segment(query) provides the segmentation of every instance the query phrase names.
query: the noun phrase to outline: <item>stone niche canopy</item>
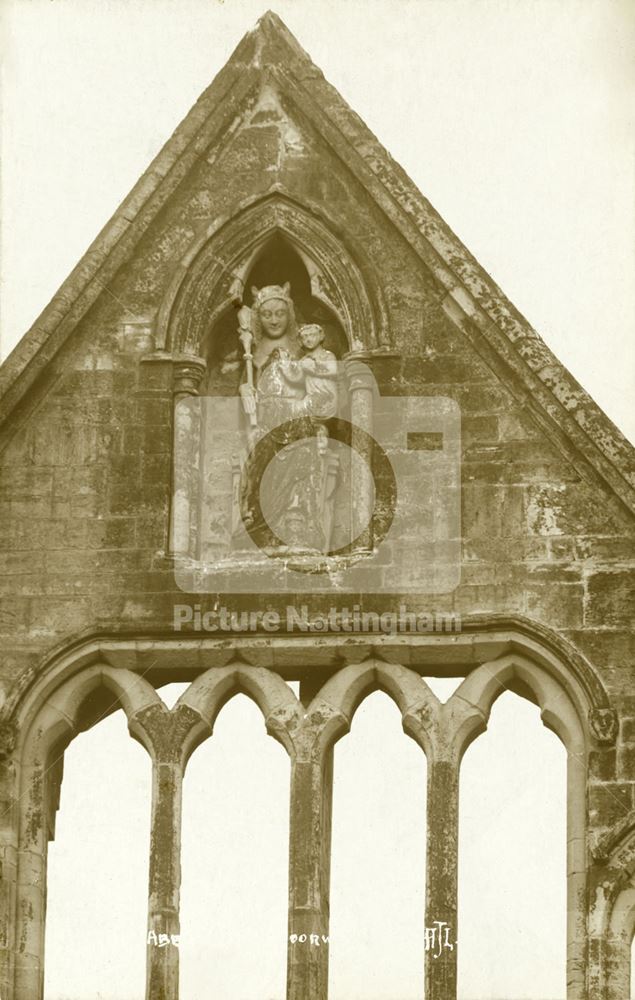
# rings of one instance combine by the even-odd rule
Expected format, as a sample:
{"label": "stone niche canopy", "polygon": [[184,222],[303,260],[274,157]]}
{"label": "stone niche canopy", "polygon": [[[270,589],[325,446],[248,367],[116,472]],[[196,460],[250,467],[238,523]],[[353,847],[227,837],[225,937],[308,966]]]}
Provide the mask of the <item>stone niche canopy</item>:
{"label": "stone niche canopy", "polygon": [[305,320],[325,321],[338,327],[340,336],[346,338],[347,349],[355,351],[390,348],[381,284],[372,269],[358,263],[348,241],[328,223],[328,206],[312,211],[277,191],[264,197],[226,221],[215,221],[184,255],[164,297],[157,320],[157,345],[178,354],[200,354],[220,316],[249,296],[249,283],[277,284],[289,279]]}

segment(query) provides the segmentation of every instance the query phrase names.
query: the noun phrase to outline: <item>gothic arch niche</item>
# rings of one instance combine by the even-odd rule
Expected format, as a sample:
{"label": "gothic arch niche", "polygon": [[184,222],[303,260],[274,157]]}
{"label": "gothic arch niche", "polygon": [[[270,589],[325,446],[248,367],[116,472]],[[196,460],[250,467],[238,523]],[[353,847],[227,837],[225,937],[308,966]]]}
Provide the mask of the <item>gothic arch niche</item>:
{"label": "gothic arch niche", "polygon": [[176,356],[200,357],[210,330],[232,304],[241,303],[248,292],[247,277],[256,266],[256,275],[271,276],[276,273],[276,265],[263,251],[271,242],[286,249],[278,259],[283,262],[289,247],[300,257],[308,278],[311,297],[337,319],[348,340],[348,349],[354,351],[385,350],[391,348],[387,312],[380,283],[361,247],[351,248],[337,225],[320,211],[302,206],[288,197],[276,193],[254,203],[235,216],[201,234],[181,261],[167,290],[157,318],[156,345]]}
{"label": "gothic arch niche", "polygon": [[[355,255],[321,218],[277,194],[248,208],[212,234],[204,234],[182,262],[165,299],[158,321],[179,372],[179,358],[188,375],[174,386],[177,396],[175,418],[174,487],[170,550],[177,559],[177,582],[184,591],[214,591],[220,575],[225,590],[244,591],[250,575],[270,577],[272,556],[301,556],[300,581],[324,585],[324,557],[357,557],[373,553],[374,482],[371,474],[372,374],[363,364],[351,367],[350,360],[386,350],[386,324],[381,289],[367,265],[365,275]],[[280,339],[264,329],[266,304],[273,296],[273,286],[284,287],[286,326]],[[318,344],[305,344],[302,324],[320,325]],[[300,586],[293,573],[279,562],[273,572],[284,576],[294,593]],[[273,460],[254,452],[262,437],[275,451]],[[287,443],[281,446],[278,427],[289,426]],[[252,390],[251,415],[246,406],[246,389]],[[263,290],[254,301],[254,287]]]}
{"label": "gothic arch niche", "polygon": [[[324,299],[312,260],[305,253],[301,254],[286,234],[279,230],[272,233],[251,257],[248,267],[241,269],[245,276],[241,302],[253,308],[253,288],[289,283],[291,296],[294,302],[296,324],[315,323],[322,326],[326,335],[324,346],[340,359],[350,350],[349,336],[333,306]],[[203,340],[200,352],[208,367],[200,389],[201,395],[214,394],[234,394],[237,390],[238,366],[236,362],[242,352],[237,333],[237,309],[238,301],[234,300],[212,314],[214,318]]]}

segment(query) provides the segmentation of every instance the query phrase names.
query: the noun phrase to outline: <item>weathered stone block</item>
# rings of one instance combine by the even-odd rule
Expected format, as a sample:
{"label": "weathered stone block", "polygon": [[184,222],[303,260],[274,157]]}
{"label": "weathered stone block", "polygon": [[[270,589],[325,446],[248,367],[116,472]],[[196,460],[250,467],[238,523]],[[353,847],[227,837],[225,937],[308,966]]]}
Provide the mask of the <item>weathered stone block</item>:
{"label": "weathered stone block", "polygon": [[49,598],[39,599],[31,604],[29,611],[29,627],[30,633],[33,638],[52,634],[69,635],[82,628],[89,619],[88,614],[88,600],[83,597],[79,598],[54,600]]}
{"label": "weathered stone block", "polygon": [[523,490],[519,487],[503,487],[468,483],[463,485],[461,496],[462,506],[462,530],[465,537],[472,538],[486,537],[490,538],[515,537],[523,534]]}
{"label": "weathered stone block", "polygon": [[635,745],[627,745],[619,748],[617,754],[617,777],[622,780],[635,782]]}
{"label": "weathered stone block", "polygon": [[633,743],[635,744],[635,717],[626,717],[622,719],[620,729],[620,739],[624,744]]}
{"label": "weathered stone block", "polygon": [[591,785],[589,791],[589,815],[592,822],[597,823],[601,821],[601,825],[609,827],[625,818],[633,807],[633,790],[635,784],[621,784],[617,782],[608,782],[601,785]]}
{"label": "weathered stone block", "polygon": [[635,619],[635,590],[631,573],[625,570],[591,573],[587,579],[584,613],[585,624],[592,626],[614,627],[629,626]]}
{"label": "weathered stone block", "polygon": [[529,616],[537,619],[549,627],[558,629],[579,627],[582,623],[584,590],[581,584],[558,583],[548,585],[531,583],[526,588],[526,611]]}
{"label": "weathered stone block", "polygon": [[608,748],[597,751],[592,751],[589,755],[589,773],[591,781],[600,782],[606,782],[615,781],[618,776],[616,773],[616,767],[617,753],[615,748]]}

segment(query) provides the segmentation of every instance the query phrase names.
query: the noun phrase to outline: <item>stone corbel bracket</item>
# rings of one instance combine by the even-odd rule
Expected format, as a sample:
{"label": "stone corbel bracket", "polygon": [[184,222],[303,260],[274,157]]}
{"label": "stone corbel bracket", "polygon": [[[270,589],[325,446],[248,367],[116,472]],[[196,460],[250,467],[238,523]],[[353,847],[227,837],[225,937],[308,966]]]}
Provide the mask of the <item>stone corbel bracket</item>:
{"label": "stone corbel bracket", "polygon": [[604,745],[613,745],[616,741],[618,730],[618,717],[616,711],[611,708],[594,708],[589,711],[589,724],[591,733],[597,742]]}

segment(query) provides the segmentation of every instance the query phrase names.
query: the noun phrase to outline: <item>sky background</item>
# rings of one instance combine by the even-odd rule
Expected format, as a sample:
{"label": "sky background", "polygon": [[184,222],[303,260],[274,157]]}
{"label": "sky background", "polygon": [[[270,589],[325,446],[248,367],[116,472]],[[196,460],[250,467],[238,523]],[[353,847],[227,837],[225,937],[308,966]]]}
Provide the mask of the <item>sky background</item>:
{"label": "sky background", "polygon": [[[608,0],[382,0],[284,1],[274,7],[319,66],[563,362],[622,430],[635,440],[635,208],[634,204],[635,4]],[[248,0],[118,0],[5,0],[0,9],[3,49],[1,282],[0,346],[4,357],[29,326],[265,6]],[[462,997],[564,998],[564,750],[539,722],[537,709],[509,695],[496,706],[489,733],[470,748],[462,772],[460,968]],[[213,740],[196,752],[186,776],[183,889],[182,1000],[271,1000],[282,996],[285,940],[287,765],[283,750],[265,735],[257,709],[241,697],[224,709]],[[425,758],[400,730],[398,713],[381,694],[366,701],[337,751],[333,863],[332,1000],[412,1000],[421,995]],[[46,1000],[139,1000],[143,992],[150,768],[142,750],[129,739],[120,713],[74,742],[67,754],[57,841],[51,846]]]}
{"label": "sky background", "polygon": [[[275,8],[317,63],[511,299],[612,419],[635,439],[635,209],[634,201],[635,5],[628,0],[341,0],[336,3],[282,0]],[[4,47],[2,211],[2,353],[6,354],[24,333],[190,107],[265,8],[252,0],[151,0],[5,0],[0,7]]]}

